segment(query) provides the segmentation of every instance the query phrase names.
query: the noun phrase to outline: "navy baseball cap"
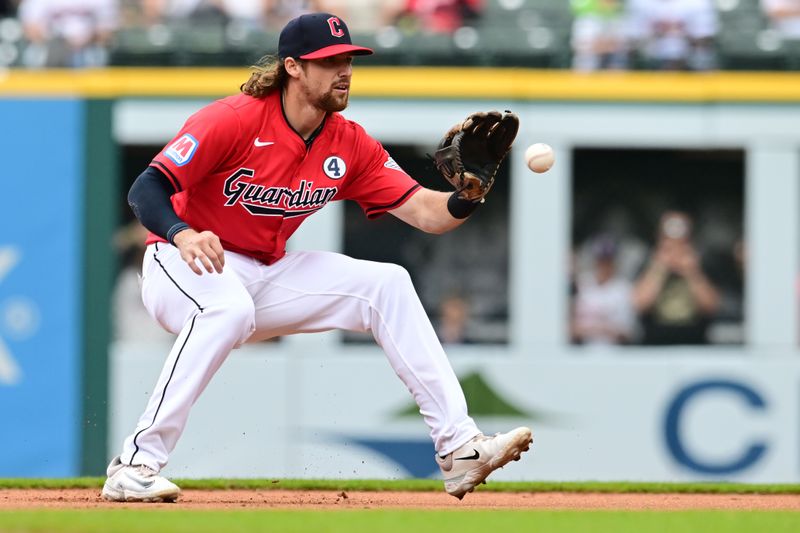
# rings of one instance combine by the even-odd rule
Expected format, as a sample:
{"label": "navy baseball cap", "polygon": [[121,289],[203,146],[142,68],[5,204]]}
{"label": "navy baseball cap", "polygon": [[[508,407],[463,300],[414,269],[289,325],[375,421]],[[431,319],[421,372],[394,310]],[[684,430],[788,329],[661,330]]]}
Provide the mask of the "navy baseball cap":
{"label": "navy baseball cap", "polygon": [[369,55],[373,53],[372,49],[352,44],[349,31],[345,23],[337,16],[327,13],[313,13],[302,15],[289,21],[280,33],[278,50],[278,54],[281,59],[289,57],[304,59],[319,59],[345,53],[357,55]]}

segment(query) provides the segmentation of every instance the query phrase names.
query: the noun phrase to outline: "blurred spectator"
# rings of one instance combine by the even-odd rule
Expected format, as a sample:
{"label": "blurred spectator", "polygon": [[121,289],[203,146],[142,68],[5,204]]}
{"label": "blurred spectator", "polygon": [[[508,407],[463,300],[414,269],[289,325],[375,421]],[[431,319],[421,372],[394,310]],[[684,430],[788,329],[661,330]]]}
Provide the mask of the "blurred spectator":
{"label": "blurred spectator", "polygon": [[624,27],[624,17],[622,0],[571,0],[571,5],[573,17],[571,44],[573,49],[573,57],[572,66],[575,70],[584,71],[591,71],[601,69],[625,69],[628,65],[628,55]]}
{"label": "blurred spectator", "polygon": [[399,7],[404,4],[406,0],[326,0],[324,11],[332,13],[346,20],[350,33],[373,33],[381,26],[384,13],[396,13]]}
{"label": "blurred spectator", "polygon": [[[233,17],[251,20],[259,24],[265,16],[267,0],[238,0],[234,1],[226,0],[141,0],[146,24],[171,23],[183,21],[219,23],[223,24]],[[233,12],[229,14],[229,8],[233,8]]]}
{"label": "blurred spectator", "polygon": [[299,15],[313,11],[326,11],[327,7],[324,1],[306,0],[142,0],[146,24],[171,23],[182,21],[197,21],[222,24],[233,22],[256,28],[277,30],[283,27],[285,23]]}
{"label": "blurred spectator", "polygon": [[32,68],[55,67],[67,67],[76,68],[105,66],[108,61],[107,45],[118,24],[118,0],[22,0],[19,6],[19,17],[23,26],[28,45],[23,54],[23,65]]}
{"label": "blurred spectator", "polygon": [[632,305],[632,284],[617,273],[616,262],[618,248],[616,242],[608,236],[603,235],[594,239],[591,247],[594,263],[591,271],[578,274],[575,286],[575,291],[572,309],[571,332],[572,341],[577,344],[600,346],[629,343],[633,338],[635,327],[635,315]]}
{"label": "blurred spectator", "polygon": [[[616,249],[615,262],[616,274],[630,281],[636,277],[648,253],[650,245],[636,233],[642,223],[632,207],[620,204],[612,204],[604,199],[598,207],[595,203],[588,204],[583,200],[574,206],[574,224],[580,227],[579,234],[574,235],[578,242],[584,242],[574,252],[575,271],[577,274],[593,269],[595,260],[594,253],[592,248],[593,236],[602,235],[613,241]],[[576,194],[584,196],[588,193],[582,191]],[[600,183],[609,183],[608,181],[597,179]]]}
{"label": "blurred spectator", "polygon": [[[275,30],[279,30],[290,20],[302,14],[312,12],[333,12],[338,15],[339,13],[332,11],[326,0],[267,0],[267,25],[269,29]],[[233,3],[237,0],[227,0]]]}
{"label": "blurred spectator", "polygon": [[714,39],[718,29],[717,13],[712,0],[628,0],[628,25],[632,44],[645,62],[645,67],[663,70],[707,70],[715,68]]}
{"label": "blurred spectator", "polygon": [[763,11],[769,20],[772,28],[776,30],[784,37],[790,39],[800,39],[800,0],[761,0],[761,6]]}
{"label": "blurred spectator", "polygon": [[242,25],[260,29],[266,20],[269,21],[268,14],[271,2],[270,0],[220,0],[223,13],[228,21],[242,24]]}
{"label": "blurred spectator", "polygon": [[388,24],[397,26],[406,33],[422,32],[427,33],[452,33],[459,28],[469,24],[478,18],[483,8],[483,0],[406,0],[401,5],[386,9],[384,17]]}
{"label": "blurred spectator", "polygon": [[439,316],[437,322],[437,334],[442,344],[465,344],[473,342],[469,334],[468,327],[470,316],[470,307],[468,301],[459,293],[452,293],[441,300],[439,308]]}
{"label": "blurred spectator", "polygon": [[640,318],[643,332],[643,343],[659,345],[676,344],[708,344],[707,328],[720,307],[720,296],[717,288],[707,275],[692,241],[692,220],[688,214],[678,211],[667,211],[660,219],[657,240],[648,262],[634,286],[633,298],[634,306]]}
{"label": "blurred spectator", "polygon": [[[439,302],[454,294],[466,294],[470,296],[468,317],[473,319],[470,338],[471,342],[507,342],[508,292],[508,227],[504,213],[487,209],[481,213],[483,224],[470,227],[470,231],[449,235],[434,242],[426,236],[418,240],[409,236],[401,247],[402,264],[407,265],[418,286],[419,296],[433,318],[441,308]],[[498,194],[498,201],[493,205],[502,205]]]}

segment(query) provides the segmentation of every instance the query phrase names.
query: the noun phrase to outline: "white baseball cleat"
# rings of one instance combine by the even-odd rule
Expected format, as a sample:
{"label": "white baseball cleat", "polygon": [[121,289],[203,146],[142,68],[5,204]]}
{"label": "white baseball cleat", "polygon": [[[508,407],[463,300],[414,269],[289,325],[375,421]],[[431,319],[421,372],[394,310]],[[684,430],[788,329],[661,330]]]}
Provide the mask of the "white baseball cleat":
{"label": "white baseball cleat", "polygon": [[436,460],[443,474],[445,491],[461,500],[466,493],[473,491],[475,486],[481,483],[495,470],[501,468],[512,460],[519,460],[522,453],[528,450],[532,442],[532,431],[526,427],[519,427],[507,433],[499,433],[492,436],[478,435],[453,452],[443,457],[436,455]]}
{"label": "white baseball cleat", "polygon": [[102,497],[107,500],[121,502],[174,502],[182,492],[179,487],[167,479],[161,476],[154,470],[144,465],[126,465],[121,463],[118,455],[107,468],[107,478],[102,491]]}

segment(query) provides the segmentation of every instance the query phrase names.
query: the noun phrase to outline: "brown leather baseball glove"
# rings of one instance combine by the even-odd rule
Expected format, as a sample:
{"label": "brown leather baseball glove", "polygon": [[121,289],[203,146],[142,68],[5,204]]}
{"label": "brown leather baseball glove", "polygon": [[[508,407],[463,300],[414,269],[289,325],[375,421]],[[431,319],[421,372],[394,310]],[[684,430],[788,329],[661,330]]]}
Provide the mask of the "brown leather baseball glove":
{"label": "brown leather baseball glove", "polygon": [[440,142],[437,150],[434,155],[434,162],[439,172],[457,189],[460,198],[475,202],[481,201],[492,187],[498,168],[509,151],[518,131],[519,125],[519,118],[509,111],[502,113],[495,111],[473,113],[462,122],[454,126],[448,131]]}

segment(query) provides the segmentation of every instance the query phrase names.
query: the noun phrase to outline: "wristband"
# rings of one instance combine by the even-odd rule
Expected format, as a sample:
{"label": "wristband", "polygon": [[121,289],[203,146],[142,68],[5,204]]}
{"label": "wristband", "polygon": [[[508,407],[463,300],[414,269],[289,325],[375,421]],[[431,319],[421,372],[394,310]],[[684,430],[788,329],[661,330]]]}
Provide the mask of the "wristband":
{"label": "wristband", "polygon": [[449,198],[447,204],[447,208],[451,216],[457,219],[464,219],[471,215],[484,200],[482,199],[475,201],[466,200],[459,197],[459,191],[455,191]]}
{"label": "wristband", "polygon": [[166,236],[168,241],[174,246],[175,245],[174,240],[175,235],[181,231],[191,228],[188,224],[184,222],[179,222],[172,226],[168,231]]}

